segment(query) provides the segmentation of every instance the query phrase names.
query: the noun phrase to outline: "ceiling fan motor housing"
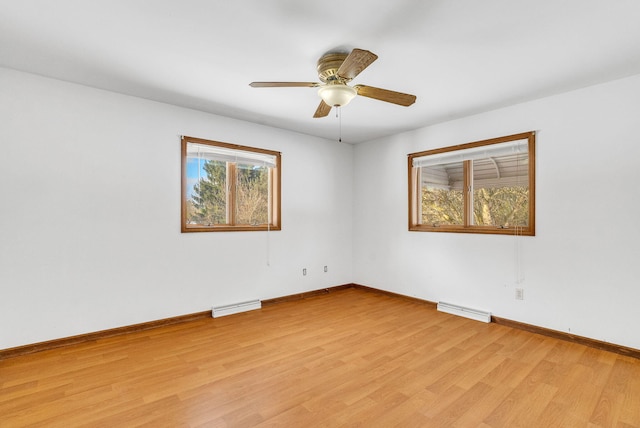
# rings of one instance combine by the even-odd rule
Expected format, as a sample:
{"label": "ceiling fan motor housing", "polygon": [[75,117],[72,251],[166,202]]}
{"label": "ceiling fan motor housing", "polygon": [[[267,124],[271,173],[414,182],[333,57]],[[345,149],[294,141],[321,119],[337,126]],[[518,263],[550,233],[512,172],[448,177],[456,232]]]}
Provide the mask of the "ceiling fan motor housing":
{"label": "ceiling fan motor housing", "polygon": [[318,60],[317,69],[319,79],[324,83],[329,83],[333,81],[339,81],[344,83],[351,80],[342,78],[337,75],[338,70],[349,54],[343,53],[330,53],[324,55]]}

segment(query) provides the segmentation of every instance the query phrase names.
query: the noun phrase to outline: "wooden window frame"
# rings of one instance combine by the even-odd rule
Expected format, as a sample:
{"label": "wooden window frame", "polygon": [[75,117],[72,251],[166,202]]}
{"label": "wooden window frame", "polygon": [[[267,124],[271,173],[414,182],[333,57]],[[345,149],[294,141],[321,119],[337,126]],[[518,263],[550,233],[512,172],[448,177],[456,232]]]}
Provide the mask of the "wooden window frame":
{"label": "wooden window frame", "polygon": [[[198,232],[259,231],[281,231],[281,153],[276,151],[191,137],[183,136],[181,142],[181,232],[185,233]],[[234,150],[264,154],[274,156],[276,164],[275,168],[269,168],[269,188],[271,204],[270,208],[270,223],[257,225],[241,224],[236,224],[236,202],[237,174],[236,163],[227,162],[227,193],[226,215],[228,223],[211,225],[188,224],[187,217],[188,186],[187,171],[187,148],[189,143],[193,143],[218,147]]]}
{"label": "wooden window frame", "polygon": [[[409,231],[428,232],[474,233],[481,234],[514,235],[535,236],[535,131],[523,133],[430,150],[414,153],[408,155],[408,227]],[[419,223],[420,205],[418,200],[420,185],[420,168],[412,166],[415,158],[491,145],[524,139],[528,140],[527,146],[528,150],[529,208],[528,212],[529,222],[528,226],[508,227],[471,225],[472,208],[471,203],[472,179],[470,164],[474,161],[468,160],[463,161],[464,175],[463,200],[464,218],[462,225],[429,225]]]}

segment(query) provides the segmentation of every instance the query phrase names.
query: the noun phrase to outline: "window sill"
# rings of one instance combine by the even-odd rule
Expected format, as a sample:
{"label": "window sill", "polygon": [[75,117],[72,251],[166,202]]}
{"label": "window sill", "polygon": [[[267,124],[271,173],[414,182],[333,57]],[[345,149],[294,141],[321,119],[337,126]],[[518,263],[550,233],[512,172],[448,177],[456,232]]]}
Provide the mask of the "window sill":
{"label": "window sill", "polygon": [[435,232],[458,233],[490,234],[501,235],[535,236],[535,231],[532,227],[522,228],[504,228],[492,226],[476,226],[472,227],[456,226],[438,226],[414,225],[410,225],[408,230],[414,232]]}

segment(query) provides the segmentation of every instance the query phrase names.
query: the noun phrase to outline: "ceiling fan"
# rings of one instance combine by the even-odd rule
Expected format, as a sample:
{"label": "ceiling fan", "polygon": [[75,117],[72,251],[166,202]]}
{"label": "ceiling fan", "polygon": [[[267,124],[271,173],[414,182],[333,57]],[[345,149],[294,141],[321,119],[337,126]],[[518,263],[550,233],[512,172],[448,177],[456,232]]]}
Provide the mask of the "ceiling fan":
{"label": "ceiling fan", "polygon": [[332,107],[341,107],[346,105],[357,95],[392,103],[403,106],[409,106],[415,102],[417,96],[364,85],[351,86],[347,84],[378,58],[376,54],[369,51],[355,48],[351,53],[328,53],[319,58],[317,66],[318,76],[322,83],[316,82],[251,82],[250,87],[319,87],[318,94],[322,99],[313,117],[320,118],[328,115]]}

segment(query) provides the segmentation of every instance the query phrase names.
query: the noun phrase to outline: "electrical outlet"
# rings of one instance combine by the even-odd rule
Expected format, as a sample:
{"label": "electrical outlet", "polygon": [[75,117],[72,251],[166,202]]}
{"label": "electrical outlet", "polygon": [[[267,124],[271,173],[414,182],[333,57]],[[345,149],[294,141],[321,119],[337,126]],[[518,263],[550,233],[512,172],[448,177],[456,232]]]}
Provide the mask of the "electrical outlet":
{"label": "electrical outlet", "polygon": [[304,277],[305,276],[307,275],[307,269],[305,268],[303,268],[302,272]]}
{"label": "electrical outlet", "polygon": [[518,300],[524,300],[524,289],[522,288],[515,288],[515,299]]}
{"label": "electrical outlet", "polygon": [[328,268],[325,264],[324,269],[325,274],[327,271],[328,273]]}

